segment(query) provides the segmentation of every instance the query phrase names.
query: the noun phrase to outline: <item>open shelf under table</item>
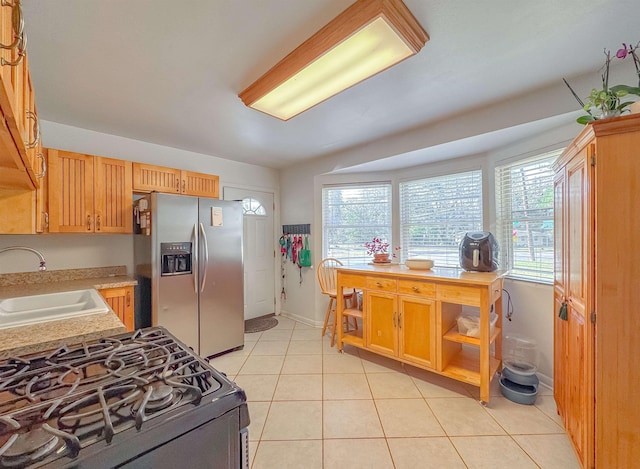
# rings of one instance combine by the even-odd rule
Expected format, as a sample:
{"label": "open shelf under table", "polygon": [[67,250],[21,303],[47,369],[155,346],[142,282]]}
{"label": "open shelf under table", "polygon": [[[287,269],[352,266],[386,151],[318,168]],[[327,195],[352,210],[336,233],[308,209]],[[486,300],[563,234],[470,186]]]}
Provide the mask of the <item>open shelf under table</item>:
{"label": "open shelf under table", "polygon": [[[453,356],[442,371],[442,374],[479,387],[481,382],[480,373],[480,357],[479,350],[475,350],[467,348],[462,348],[459,353]],[[501,365],[501,361],[491,355],[489,365],[490,375],[490,380],[495,374]]]}

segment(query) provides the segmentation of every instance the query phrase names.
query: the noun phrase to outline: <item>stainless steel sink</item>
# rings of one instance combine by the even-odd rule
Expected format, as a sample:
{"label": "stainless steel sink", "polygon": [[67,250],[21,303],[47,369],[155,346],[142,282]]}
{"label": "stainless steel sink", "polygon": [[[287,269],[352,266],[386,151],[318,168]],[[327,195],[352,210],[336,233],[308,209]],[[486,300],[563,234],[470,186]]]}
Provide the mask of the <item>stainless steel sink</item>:
{"label": "stainless steel sink", "polygon": [[36,323],[107,312],[110,308],[105,301],[95,289],[87,289],[46,294],[18,297],[0,300],[0,329]]}

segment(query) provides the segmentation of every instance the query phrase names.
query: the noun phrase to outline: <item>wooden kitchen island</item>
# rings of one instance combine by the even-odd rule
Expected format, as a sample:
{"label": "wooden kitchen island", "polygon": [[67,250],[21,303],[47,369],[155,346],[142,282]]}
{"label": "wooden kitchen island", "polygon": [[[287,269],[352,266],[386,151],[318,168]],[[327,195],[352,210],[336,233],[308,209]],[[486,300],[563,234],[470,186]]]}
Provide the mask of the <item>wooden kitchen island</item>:
{"label": "wooden kitchen island", "polygon": [[[336,308],[336,324],[343,324],[343,314],[362,318],[362,327],[355,331],[345,332],[338,326],[338,350],[342,351],[345,343],[479,387],[481,402],[488,403],[490,399],[490,381],[501,365],[502,341],[502,272],[483,273],[467,272],[453,268],[434,268],[430,270],[410,270],[405,265],[395,264],[378,266],[370,264],[337,268],[337,292],[347,287],[363,291],[362,311],[345,308],[345,300],[339,295]],[[463,306],[478,307],[480,316],[480,338],[459,334],[456,319],[461,315]],[[495,327],[491,332],[490,315],[492,311],[498,315]]]}

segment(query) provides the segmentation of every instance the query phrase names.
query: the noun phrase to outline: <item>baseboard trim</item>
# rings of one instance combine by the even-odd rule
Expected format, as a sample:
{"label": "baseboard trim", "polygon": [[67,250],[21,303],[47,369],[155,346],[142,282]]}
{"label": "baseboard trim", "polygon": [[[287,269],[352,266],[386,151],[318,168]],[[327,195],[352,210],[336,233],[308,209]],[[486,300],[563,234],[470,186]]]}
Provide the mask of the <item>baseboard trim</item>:
{"label": "baseboard trim", "polygon": [[302,323],[316,328],[320,328],[323,326],[323,322],[313,321],[307,317],[296,314],[286,311],[281,310],[280,315],[288,318]]}

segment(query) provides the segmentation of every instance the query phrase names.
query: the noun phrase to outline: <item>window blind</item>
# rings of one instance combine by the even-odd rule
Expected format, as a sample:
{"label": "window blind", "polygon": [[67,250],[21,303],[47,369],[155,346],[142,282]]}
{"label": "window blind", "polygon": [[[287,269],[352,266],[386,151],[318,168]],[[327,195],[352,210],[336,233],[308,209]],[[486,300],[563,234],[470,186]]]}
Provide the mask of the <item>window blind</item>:
{"label": "window blind", "polygon": [[371,256],[366,254],[364,243],[376,237],[389,241],[391,245],[392,225],[392,192],[390,183],[377,183],[363,185],[325,186],[322,191],[323,241],[323,257],[335,257],[347,265],[366,263],[371,260]]}
{"label": "window blind", "polygon": [[496,186],[496,217],[497,235],[501,249],[501,267],[509,270],[509,276],[521,279],[549,283],[553,281],[554,246],[553,241],[553,172],[551,166],[563,150],[559,150],[495,168]]}
{"label": "window blind", "polygon": [[482,174],[480,169],[468,172],[460,173],[409,181],[400,183],[400,214],[402,257],[423,256],[433,259],[436,266],[459,267],[459,253],[458,244],[464,234],[468,231],[482,230],[483,217],[482,210]]}

